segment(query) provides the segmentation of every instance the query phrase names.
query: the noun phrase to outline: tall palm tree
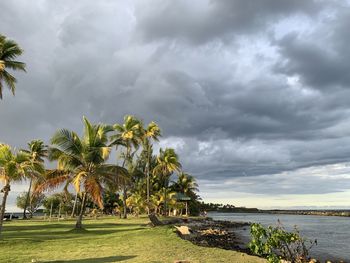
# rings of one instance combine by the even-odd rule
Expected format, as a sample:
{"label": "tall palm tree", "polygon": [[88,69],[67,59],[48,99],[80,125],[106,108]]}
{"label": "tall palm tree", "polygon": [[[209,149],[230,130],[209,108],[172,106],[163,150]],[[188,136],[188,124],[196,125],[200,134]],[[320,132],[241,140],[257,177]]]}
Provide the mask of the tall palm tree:
{"label": "tall palm tree", "polygon": [[105,163],[109,156],[111,148],[107,146],[108,140],[107,133],[113,130],[111,126],[99,124],[94,126],[84,117],[84,132],[81,138],[75,132],[64,129],[57,131],[51,139],[52,146],[49,149],[49,160],[57,160],[57,169],[52,170],[47,173],[46,179],[37,189],[38,192],[50,188],[57,187],[58,185],[70,183],[75,187],[77,193],[82,194],[81,208],[76,223],[76,229],[82,228],[82,221],[88,196],[101,208],[103,208],[103,194],[105,185],[115,183],[119,178],[126,175],[127,171],[122,167]]}
{"label": "tall palm tree", "polygon": [[164,206],[165,214],[167,214],[167,204],[166,200],[167,200],[166,194],[169,182],[169,179],[173,172],[177,171],[180,172],[181,168],[181,164],[180,164],[178,156],[175,152],[175,150],[171,148],[166,148],[164,151],[161,147],[157,159],[157,164],[153,171],[156,175],[160,176],[163,180],[165,192],[164,193],[165,197]]}
{"label": "tall palm tree", "polygon": [[128,171],[129,180],[125,180],[122,182],[123,186],[123,204],[124,208],[123,213],[123,218],[127,218],[127,209],[128,187],[128,182],[130,182],[130,178],[133,171],[133,157],[139,146],[141,141],[142,133],[142,124],[140,120],[131,115],[124,116],[124,123],[121,125],[116,123],[113,127],[117,133],[111,137],[112,142],[111,145],[115,145],[117,147],[121,145],[125,147],[125,151],[122,155],[123,159],[122,167],[125,167]]}
{"label": "tall palm tree", "polygon": [[[33,140],[27,144],[29,150],[25,149],[20,150],[26,153],[30,156],[30,160],[29,160],[33,166],[43,166],[44,162],[44,158],[46,158],[48,154],[47,146],[46,146],[42,140]],[[23,218],[26,219],[26,212],[29,202],[31,194],[33,180],[37,181],[41,179],[37,177],[40,177],[43,173],[34,172],[36,173],[28,174],[28,176],[30,180],[29,188],[27,193],[23,214]],[[35,169],[36,172],[39,169]]]}
{"label": "tall palm tree", "polygon": [[161,131],[159,127],[155,122],[150,122],[147,127],[142,129],[142,142],[143,150],[145,151],[146,163],[145,169],[145,173],[147,177],[146,187],[147,191],[147,204],[149,203],[150,199],[150,178],[151,162],[152,152],[153,154],[152,145],[152,140],[156,141],[160,140],[158,139],[161,135]]}
{"label": "tall palm tree", "polygon": [[17,81],[15,77],[8,72],[8,69],[13,70],[18,70],[25,71],[25,67],[26,67],[25,63],[14,60],[19,56],[22,55],[23,51],[16,42],[8,39],[4,36],[0,34],[0,100],[3,96],[3,86],[5,82],[8,87],[14,96],[15,92],[15,85]]}
{"label": "tall palm tree", "polygon": [[4,216],[6,207],[6,203],[8,195],[11,189],[11,183],[15,181],[20,181],[24,179],[27,169],[32,169],[28,164],[29,156],[23,152],[13,153],[10,146],[2,144],[0,147],[0,181],[2,181],[5,186],[1,189],[1,193],[3,193],[3,197],[0,212],[0,236],[2,229]]}

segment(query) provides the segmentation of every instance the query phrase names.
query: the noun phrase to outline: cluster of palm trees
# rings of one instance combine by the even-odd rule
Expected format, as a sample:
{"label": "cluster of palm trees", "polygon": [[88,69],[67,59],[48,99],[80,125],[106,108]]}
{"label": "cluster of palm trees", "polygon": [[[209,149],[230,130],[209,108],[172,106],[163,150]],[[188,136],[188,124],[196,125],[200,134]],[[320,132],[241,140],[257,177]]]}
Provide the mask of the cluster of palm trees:
{"label": "cluster of palm trees", "polygon": [[[133,116],[129,115],[124,117],[124,123],[112,125],[98,124],[92,124],[84,117],[84,133],[80,137],[76,132],[65,129],[58,130],[51,139],[50,147],[46,146],[42,140],[34,140],[28,144],[28,148],[16,151],[8,145],[0,143],[0,179],[4,186],[1,190],[3,197],[0,209],[0,234],[1,234],[7,198],[11,188],[11,182],[29,180],[29,187],[24,208],[23,218],[26,218],[26,211],[32,196],[62,186],[66,193],[71,185],[76,190],[76,199],[80,197],[80,207],[75,228],[82,228],[82,221],[87,202],[92,200],[101,210],[104,206],[103,198],[105,194],[122,193],[122,204],[121,209],[123,218],[127,217],[128,210],[138,214],[143,212],[169,214],[171,210],[182,210],[183,206],[182,202],[177,202],[176,193],[181,193],[195,200],[199,198],[196,193],[197,185],[193,177],[181,171],[181,165],[177,154],[172,148],[160,149],[158,155],[153,155],[153,143],[157,141],[161,135],[161,130],[156,123],[152,122],[145,126],[142,121]],[[25,71],[26,64],[15,59],[24,52],[17,43],[0,34],[0,100],[3,96],[3,88],[5,84],[14,95],[16,79],[8,70],[16,70]],[[44,162],[46,158],[57,163],[57,169],[45,169]],[[113,150],[117,153],[117,160],[113,163],[106,163]],[[170,183],[170,178],[175,171],[179,174],[178,180]],[[76,208],[75,200],[72,213],[74,216]]]}
{"label": "cluster of palm trees", "polygon": [[[67,189],[74,188],[80,199],[80,209],[77,217],[76,228],[82,228],[82,222],[87,202],[91,201],[102,210],[104,206],[104,194],[109,193],[120,194],[122,198],[122,206],[118,208],[122,213],[122,217],[126,218],[128,212],[141,213],[160,213],[167,216],[171,211],[183,209],[183,204],[176,199],[176,193],[181,193],[195,200],[199,197],[196,195],[197,185],[193,177],[181,171],[181,166],[178,156],[172,148],[160,149],[158,155],[153,155],[153,143],[158,140],[161,135],[160,128],[154,121],[145,126],[142,121],[131,115],[126,115],[122,124],[109,125],[103,124],[93,124],[83,117],[84,131],[81,137],[76,132],[65,129],[58,130],[51,139],[49,148],[40,140],[34,140],[28,144],[28,149],[13,151],[10,146],[4,144],[0,145],[0,180],[4,181],[3,196],[0,218],[0,233],[5,210],[6,201],[12,181],[29,180],[29,188],[27,196],[27,204],[32,195],[55,189]],[[44,158],[57,163],[56,169],[44,169]],[[170,182],[171,177],[176,171],[178,175],[178,181]],[[116,154],[116,161],[108,160],[113,150]],[[26,215],[26,208],[24,208],[24,218]]]}

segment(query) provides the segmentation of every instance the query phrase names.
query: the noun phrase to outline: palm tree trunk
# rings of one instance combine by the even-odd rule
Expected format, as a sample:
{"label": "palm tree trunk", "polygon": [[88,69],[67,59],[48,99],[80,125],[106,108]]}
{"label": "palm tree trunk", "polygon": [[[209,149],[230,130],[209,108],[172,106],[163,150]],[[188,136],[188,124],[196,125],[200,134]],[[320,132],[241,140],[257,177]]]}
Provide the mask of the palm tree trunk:
{"label": "palm tree trunk", "polygon": [[165,216],[167,216],[167,193],[168,187],[169,181],[168,183],[168,179],[166,176],[165,181],[165,183],[164,190],[165,188],[164,193],[164,204]]}
{"label": "palm tree trunk", "polygon": [[148,167],[146,172],[147,174],[147,180],[146,178],[147,184],[147,212],[149,216],[150,213],[150,207],[149,209],[150,203],[150,186],[149,177],[150,177],[149,173],[149,169]]}
{"label": "palm tree trunk", "polygon": [[[126,180],[124,178],[123,195],[123,206],[124,206],[122,219],[127,219],[127,206],[126,202],[127,198],[127,188],[126,184],[127,184]],[[127,164],[128,171],[129,173],[130,159],[130,147],[128,144],[126,151],[126,159],[124,159],[122,167],[125,167],[125,164]]]}
{"label": "palm tree trunk", "polygon": [[23,219],[27,219],[26,212],[29,202],[31,190],[32,184],[32,177],[30,180],[29,188],[27,194],[25,203],[24,208],[23,215]]}
{"label": "palm tree trunk", "polygon": [[123,207],[124,205],[123,214],[123,218],[126,219],[127,219],[127,201],[126,203],[127,197],[127,189],[126,185],[124,185],[123,194]]}
{"label": "palm tree trunk", "polygon": [[7,199],[10,189],[10,184],[9,186],[8,182],[2,190],[3,193],[4,191],[4,194],[1,207],[0,216],[0,237],[1,235],[3,225],[3,223],[5,212],[6,203]]}
{"label": "palm tree trunk", "polygon": [[53,209],[53,201],[51,201],[50,215],[49,221],[51,222]]}
{"label": "palm tree trunk", "polygon": [[164,215],[167,216],[167,190],[168,189],[164,188]]}
{"label": "palm tree trunk", "polygon": [[78,229],[82,229],[82,221],[85,209],[86,203],[86,197],[87,199],[86,193],[83,193],[82,203],[81,205],[81,209],[78,217],[77,218],[76,224],[75,228]]}
{"label": "palm tree trunk", "polygon": [[147,210],[148,216],[150,213],[149,203],[150,201],[150,144],[148,145],[147,154],[147,162],[146,167],[147,171],[146,169],[147,179]]}
{"label": "palm tree trunk", "polygon": [[72,211],[71,216],[72,217],[74,217],[75,213],[76,206],[78,197],[78,193],[77,192],[75,198]]}

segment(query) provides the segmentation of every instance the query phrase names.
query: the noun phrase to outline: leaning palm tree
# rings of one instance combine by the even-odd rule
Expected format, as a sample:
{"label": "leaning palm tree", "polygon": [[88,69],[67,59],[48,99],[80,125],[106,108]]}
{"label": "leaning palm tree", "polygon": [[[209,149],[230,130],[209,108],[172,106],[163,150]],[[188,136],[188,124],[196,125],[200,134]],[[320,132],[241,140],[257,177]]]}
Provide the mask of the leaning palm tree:
{"label": "leaning palm tree", "polygon": [[181,169],[181,165],[179,161],[178,155],[176,154],[174,149],[170,148],[166,148],[164,151],[161,147],[160,150],[159,155],[157,158],[157,164],[153,171],[154,174],[159,176],[163,179],[164,189],[165,189],[164,196],[165,194],[164,206],[165,214],[167,214],[167,199],[166,194],[169,182],[169,179],[173,172],[178,171],[178,173]]}
{"label": "leaning palm tree", "polygon": [[76,223],[76,229],[82,228],[82,221],[88,197],[101,208],[103,208],[103,194],[105,185],[115,183],[119,178],[126,175],[127,171],[122,167],[105,163],[109,156],[111,148],[107,146],[108,138],[107,133],[113,130],[110,126],[99,124],[94,126],[84,117],[84,132],[81,138],[75,132],[64,129],[57,131],[51,139],[52,146],[49,149],[49,160],[57,160],[57,169],[52,170],[47,173],[46,179],[37,189],[37,191],[42,191],[47,189],[56,187],[62,184],[73,184],[77,193],[81,194],[82,198],[80,211]]}
{"label": "leaning palm tree", "polygon": [[[42,140],[33,140],[27,144],[29,150],[25,149],[20,150],[26,153],[30,156],[30,161],[32,166],[41,167],[43,166],[44,162],[44,158],[46,158],[48,154],[47,146],[46,146]],[[32,187],[33,181],[34,179],[34,184],[39,182],[44,171],[40,172],[40,170],[36,169],[34,169],[35,173],[28,174],[30,181],[23,212],[23,218],[26,219],[26,211],[29,204],[30,197],[32,193]]]}
{"label": "leaning palm tree", "polygon": [[13,70],[18,70],[25,71],[25,63],[14,60],[24,52],[15,41],[8,39],[4,36],[0,34],[0,100],[3,96],[3,87],[5,82],[6,84],[14,96],[16,87],[15,85],[17,81],[15,77],[8,72],[8,69]]}
{"label": "leaning palm tree", "polygon": [[[153,154],[152,147],[152,140],[157,141],[158,141],[158,139],[161,135],[161,131],[159,127],[155,122],[150,122],[146,128],[142,128],[142,135],[141,137],[143,150],[145,151],[146,163],[145,169],[145,173],[147,177],[146,181],[147,187],[146,185],[147,197],[147,204],[149,203],[150,199],[150,178],[151,162],[152,152]],[[149,208],[148,211],[149,213]]]}
{"label": "leaning palm tree", "polygon": [[28,164],[29,156],[23,152],[13,153],[10,146],[2,144],[0,147],[0,181],[2,181],[5,186],[1,189],[1,193],[3,193],[3,197],[0,212],[0,236],[2,229],[4,216],[6,207],[6,203],[8,195],[11,189],[11,183],[16,181],[20,181],[24,179],[26,172],[32,168]]}
{"label": "leaning palm tree", "polygon": [[140,120],[130,115],[124,116],[124,123],[121,125],[116,123],[113,127],[117,133],[111,137],[112,143],[109,145],[115,145],[116,147],[120,146],[124,146],[125,151],[122,155],[123,161],[122,167],[127,168],[129,177],[129,180],[122,181],[123,189],[123,204],[124,208],[123,213],[123,218],[127,218],[127,209],[128,187],[128,182],[130,182],[130,178],[134,168],[133,161],[133,157],[137,150],[139,146],[141,141],[142,131],[142,124]]}

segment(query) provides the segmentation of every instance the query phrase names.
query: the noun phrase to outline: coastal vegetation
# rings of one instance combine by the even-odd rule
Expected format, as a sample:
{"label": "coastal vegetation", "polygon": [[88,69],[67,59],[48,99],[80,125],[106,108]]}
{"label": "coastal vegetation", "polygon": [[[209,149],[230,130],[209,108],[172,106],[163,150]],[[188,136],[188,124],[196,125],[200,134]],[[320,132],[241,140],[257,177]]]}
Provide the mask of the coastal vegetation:
{"label": "coastal vegetation", "polygon": [[289,232],[285,230],[281,224],[275,227],[271,226],[265,227],[258,223],[254,223],[250,226],[252,239],[248,246],[252,253],[267,258],[268,263],[278,263],[282,260],[286,260],[288,262],[299,263],[303,263],[312,262],[309,256],[309,251],[317,242],[316,240],[314,241],[307,240],[301,236],[299,232],[296,228],[293,232]]}
{"label": "coastal vegetation", "polygon": [[22,192],[21,194],[17,196],[16,201],[16,206],[19,208],[24,209],[25,212],[23,214],[23,219],[27,219],[27,213],[29,213],[29,217],[32,218],[36,211],[42,206],[45,199],[45,195],[41,193],[35,194],[28,192]]}
{"label": "coastal vegetation", "polygon": [[256,213],[260,212],[260,210],[256,208],[237,207],[231,204],[225,204],[213,203],[209,203],[201,202],[200,205],[200,209],[203,211],[219,212],[230,213]]}

